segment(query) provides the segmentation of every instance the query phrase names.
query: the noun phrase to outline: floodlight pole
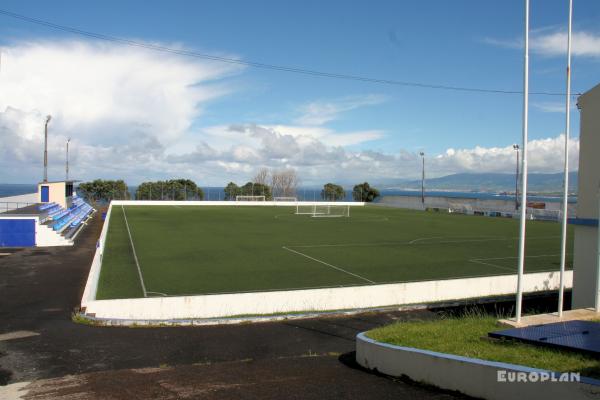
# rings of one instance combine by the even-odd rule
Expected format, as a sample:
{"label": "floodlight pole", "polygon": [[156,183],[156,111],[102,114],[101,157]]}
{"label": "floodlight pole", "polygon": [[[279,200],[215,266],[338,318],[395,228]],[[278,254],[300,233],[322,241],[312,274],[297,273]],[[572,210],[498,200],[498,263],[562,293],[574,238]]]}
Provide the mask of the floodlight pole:
{"label": "floodlight pole", "polygon": [[71,140],[69,137],[66,143],[66,180],[70,179],[69,178],[69,144]]}
{"label": "floodlight pole", "polygon": [[424,188],[425,172],[425,165],[424,152],[421,152],[419,153],[422,158],[422,172],[421,199],[423,206],[425,202],[424,192]]}
{"label": "floodlight pole", "polygon": [[529,49],[529,0],[525,0],[524,21],[525,25],[524,42],[524,78],[523,101],[522,152],[522,187],[521,198],[520,227],[517,282],[516,305],[515,319],[518,324],[521,320],[523,283],[523,278],[525,251],[526,215],[527,205],[526,201],[527,187],[527,175],[528,171],[527,158],[528,132],[528,106],[529,84],[529,61],[528,57]]}
{"label": "floodlight pole", "polygon": [[44,173],[43,182],[48,182],[47,167],[48,162],[47,151],[48,131],[48,124],[51,120],[51,116],[47,115],[45,124],[44,145]]}
{"label": "floodlight pole", "polygon": [[569,177],[569,148],[570,126],[570,105],[571,83],[571,57],[572,25],[572,13],[573,1],[569,0],[568,27],[566,82],[566,107],[564,157],[563,202],[562,207],[562,221],[561,244],[560,274],[559,283],[558,318],[562,317],[563,312],[564,294],[564,278],[566,258],[567,227],[568,215],[568,199]]}
{"label": "floodlight pole", "polygon": [[515,186],[515,210],[519,209],[518,195],[518,191],[519,171],[519,152],[520,148],[518,144],[514,144],[512,149],[516,150],[516,165]]}

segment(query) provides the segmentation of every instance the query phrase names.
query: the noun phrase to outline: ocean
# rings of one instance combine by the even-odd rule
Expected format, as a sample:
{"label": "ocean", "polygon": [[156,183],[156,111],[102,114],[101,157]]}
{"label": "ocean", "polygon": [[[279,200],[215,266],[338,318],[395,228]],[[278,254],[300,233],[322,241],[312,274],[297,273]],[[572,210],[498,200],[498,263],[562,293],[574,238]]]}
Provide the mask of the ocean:
{"label": "ocean", "polygon": [[33,193],[37,192],[37,184],[0,184],[0,197],[5,197],[14,196]]}
{"label": "ocean", "polygon": [[[442,191],[431,190],[425,192],[425,196],[483,199],[508,200],[514,200],[514,195],[485,192]],[[297,191],[297,198],[301,201],[321,201],[321,188],[307,187],[300,187]],[[381,195],[376,201],[380,201],[382,196],[412,196],[417,197],[422,194],[419,190],[384,189],[380,191]],[[223,200],[224,192],[223,194],[224,187],[202,187],[206,200]],[[557,202],[561,202],[563,198],[556,196],[531,195],[527,197],[529,201]],[[352,201],[352,190],[346,190],[344,201]],[[569,203],[576,203],[576,196],[570,196]],[[130,187],[130,193],[135,193],[135,187]]]}
{"label": "ocean", "polygon": [[[425,196],[483,199],[514,200],[514,195],[485,192],[440,191],[431,190],[425,192]],[[37,184],[0,184],[0,197],[14,196],[24,194],[33,193],[37,191]],[[300,187],[297,192],[297,196],[299,200],[314,201],[320,201],[321,189],[312,187]],[[409,190],[385,189],[380,191],[382,197],[387,196],[413,196],[417,197],[421,195],[420,190]],[[224,187],[202,187],[206,200],[223,200],[224,195],[223,191]],[[561,202],[561,197],[556,196],[530,195],[527,200],[532,201],[557,202]],[[346,190],[345,201],[352,201],[352,190]],[[129,190],[132,195],[135,195],[136,186],[130,186]],[[576,203],[576,196],[572,196],[568,199],[570,203]]]}

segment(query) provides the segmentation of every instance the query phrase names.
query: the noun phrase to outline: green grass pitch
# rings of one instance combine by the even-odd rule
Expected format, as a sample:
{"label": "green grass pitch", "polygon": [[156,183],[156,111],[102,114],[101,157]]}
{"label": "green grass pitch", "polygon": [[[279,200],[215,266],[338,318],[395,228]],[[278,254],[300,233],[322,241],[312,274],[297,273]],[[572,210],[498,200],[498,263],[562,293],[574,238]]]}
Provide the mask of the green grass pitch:
{"label": "green grass pitch", "polygon": [[[510,219],[415,211],[375,206],[351,207],[350,217],[328,218],[313,218],[308,215],[294,215],[295,207],[209,206],[113,206],[97,292],[97,299],[144,297],[139,273],[147,290],[146,296],[204,294],[344,286],[496,275],[517,273],[518,220]],[[559,269],[560,223],[528,220],[525,272],[554,271]],[[141,272],[135,262],[133,248],[137,256]],[[126,217],[131,233],[131,241],[126,226]],[[568,253],[572,253],[570,241]]]}

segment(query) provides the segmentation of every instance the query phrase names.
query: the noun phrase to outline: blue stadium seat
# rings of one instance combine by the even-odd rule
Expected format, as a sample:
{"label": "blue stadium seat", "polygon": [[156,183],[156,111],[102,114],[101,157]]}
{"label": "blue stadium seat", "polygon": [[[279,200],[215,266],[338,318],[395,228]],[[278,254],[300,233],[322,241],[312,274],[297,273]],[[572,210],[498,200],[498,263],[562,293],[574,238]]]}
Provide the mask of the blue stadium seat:
{"label": "blue stadium seat", "polygon": [[44,211],[56,206],[57,204],[53,202],[49,203],[41,204],[38,208],[40,211]]}
{"label": "blue stadium seat", "polygon": [[55,231],[61,231],[68,228],[74,228],[81,224],[89,215],[93,211],[92,207],[81,199],[77,197],[73,202],[70,208],[59,212],[54,215],[52,219],[56,222],[52,226]]}

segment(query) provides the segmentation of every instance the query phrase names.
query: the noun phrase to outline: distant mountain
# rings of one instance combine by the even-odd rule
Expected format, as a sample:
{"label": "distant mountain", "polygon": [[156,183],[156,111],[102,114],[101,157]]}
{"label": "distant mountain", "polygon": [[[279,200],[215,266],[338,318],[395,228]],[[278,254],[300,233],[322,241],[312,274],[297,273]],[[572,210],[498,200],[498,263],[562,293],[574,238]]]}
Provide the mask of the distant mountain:
{"label": "distant mountain", "polygon": [[[426,188],[430,190],[445,190],[468,191],[495,192],[514,192],[515,188],[515,174],[491,173],[459,173],[436,178],[426,179]],[[547,193],[556,193],[562,191],[563,177],[563,173],[547,174],[533,173],[528,175],[528,191],[532,192]],[[421,180],[414,180],[412,181],[402,181],[384,184],[379,187],[386,188],[409,189],[419,189],[421,186]],[[572,193],[577,190],[577,171],[569,173],[569,189]]]}

